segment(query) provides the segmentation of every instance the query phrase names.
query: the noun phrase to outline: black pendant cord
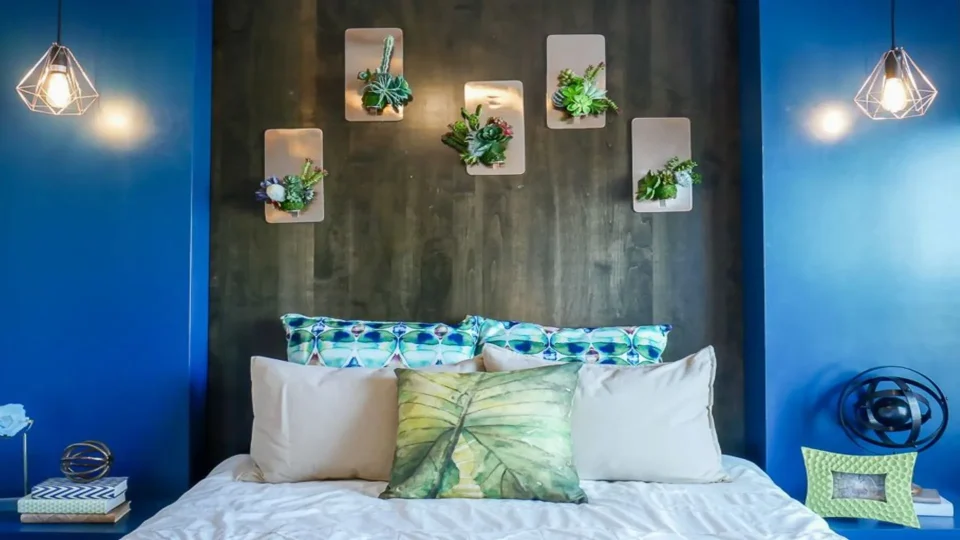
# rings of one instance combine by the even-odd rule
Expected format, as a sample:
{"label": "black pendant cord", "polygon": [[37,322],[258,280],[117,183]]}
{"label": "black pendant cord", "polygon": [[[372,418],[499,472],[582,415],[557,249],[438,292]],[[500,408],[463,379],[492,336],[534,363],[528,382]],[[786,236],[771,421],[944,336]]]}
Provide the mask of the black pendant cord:
{"label": "black pendant cord", "polygon": [[57,30],[57,34],[56,43],[59,44],[61,43],[62,21],[62,0],[58,0]]}
{"label": "black pendant cord", "polygon": [[896,9],[896,0],[891,0],[891,7],[890,14],[891,22],[890,20],[891,28],[891,50],[896,49],[896,25],[895,21]]}

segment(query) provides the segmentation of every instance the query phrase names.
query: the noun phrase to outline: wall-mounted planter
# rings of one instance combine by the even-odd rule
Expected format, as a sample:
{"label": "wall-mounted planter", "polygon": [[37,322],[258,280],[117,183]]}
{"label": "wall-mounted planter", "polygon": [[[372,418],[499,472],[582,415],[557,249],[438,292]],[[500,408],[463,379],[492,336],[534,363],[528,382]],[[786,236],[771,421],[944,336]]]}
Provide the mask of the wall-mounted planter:
{"label": "wall-mounted planter", "polygon": [[692,158],[690,122],[688,118],[635,118],[632,122],[632,184],[633,210],[638,213],[675,212],[691,211],[693,206],[692,186],[679,186],[676,198],[662,201],[637,201],[636,195],[640,182],[650,171],[662,168],[670,158],[677,157],[683,160]]}
{"label": "wall-mounted planter", "polygon": [[525,140],[523,86],[522,81],[480,81],[466,83],[464,89],[466,111],[474,112],[478,105],[482,105],[483,117],[500,117],[513,128],[513,137],[509,144],[505,162],[499,166],[471,165],[467,166],[468,174],[476,176],[520,175],[525,173]]}
{"label": "wall-mounted planter", "polygon": [[[558,86],[558,79],[563,69],[569,69],[580,75],[589,67],[606,61],[605,50],[605,39],[604,35],[588,34],[578,34],[576,35],[551,35],[547,37],[546,109],[547,126],[551,129],[594,129],[606,127],[606,115],[602,114],[580,118],[571,118],[553,105],[552,97]],[[598,88],[606,89],[606,73],[601,71],[596,82]]]}
{"label": "wall-mounted planter", "polygon": [[[264,178],[276,177],[281,178],[287,175],[299,174],[303,167],[305,158],[312,159],[317,166],[323,167],[323,133],[321,129],[269,129],[264,134]],[[322,179],[314,188],[314,199],[305,210],[296,215],[277,209],[271,204],[265,204],[265,219],[270,224],[322,222],[324,218],[324,183]]]}
{"label": "wall-mounted planter", "polygon": [[372,114],[364,107],[362,99],[366,83],[358,78],[359,73],[377,68],[381,63],[385,37],[389,35],[394,37],[394,46],[389,72],[394,75],[402,75],[404,66],[404,52],[403,31],[398,28],[352,28],[345,31],[344,78],[345,82],[345,117],[348,122],[391,122],[403,120],[403,107],[398,112],[391,107],[387,107],[379,114]]}

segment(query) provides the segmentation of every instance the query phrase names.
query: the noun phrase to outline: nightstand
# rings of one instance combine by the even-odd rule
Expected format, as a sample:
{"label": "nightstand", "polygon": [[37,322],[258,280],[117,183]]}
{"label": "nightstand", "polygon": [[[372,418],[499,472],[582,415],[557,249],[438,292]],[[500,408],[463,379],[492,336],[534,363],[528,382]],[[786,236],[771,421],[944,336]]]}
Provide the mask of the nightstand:
{"label": "nightstand", "polygon": [[[921,529],[915,529],[869,520],[831,518],[827,520],[833,530],[851,540],[921,540],[960,539],[960,521],[956,517],[920,517]],[[956,492],[940,490],[945,497],[956,505],[958,500]]]}
{"label": "nightstand", "polygon": [[129,514],[116,524],[24,524],[20,523],[18,514],[11,512],[0,513],[0,538],[5,539],[41,540],[52,539],[77,540],[108,540],[119,539],[133,531],[142,523],[170,504],[173,500],[154,501],[148,500],[131,501],[131,510]]}

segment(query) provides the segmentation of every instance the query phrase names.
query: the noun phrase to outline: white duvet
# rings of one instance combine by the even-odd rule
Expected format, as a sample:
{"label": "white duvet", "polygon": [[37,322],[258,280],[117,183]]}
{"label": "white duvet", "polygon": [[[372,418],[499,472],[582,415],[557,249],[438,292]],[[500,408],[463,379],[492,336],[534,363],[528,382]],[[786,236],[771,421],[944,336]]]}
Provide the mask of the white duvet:
{"label": "white duvet", "polygon": [[825,521],[788,496],[751,462],[724,456],[724,466],[734,481],[729,483],[696,485],[675,485],[632,482],[582,482],[590,503],[581,505],[518,501],[450,499],[442,500],[381,500],[377,498],[386,483],[359,481],[313,482],[293,484],[264,484],[236,481],[236,477],[252,470],[254,464],[248,455],[229,458],[175,503],[154,516],[126,538],[130,540],[183,539],[197,540],[216,539],[433,540],[618,540],[627,539],[830,540],[843,538],[831,532]]}

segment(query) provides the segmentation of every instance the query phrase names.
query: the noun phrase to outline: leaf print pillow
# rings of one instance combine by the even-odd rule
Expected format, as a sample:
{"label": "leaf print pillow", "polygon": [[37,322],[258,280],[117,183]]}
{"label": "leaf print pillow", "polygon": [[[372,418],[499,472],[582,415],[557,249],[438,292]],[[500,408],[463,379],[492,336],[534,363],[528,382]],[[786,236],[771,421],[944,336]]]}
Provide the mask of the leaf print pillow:
{"label": "leaf print pillow", "polygon": [[568,363],[520,371],[493,373],[443,373],[398,369],[399,421],[397,443],[389,485],[380,497],[386,499],[480,498],[537,500],[550,502],[587,503],[573,460],[570,420],[572,402],[582,364]]}

